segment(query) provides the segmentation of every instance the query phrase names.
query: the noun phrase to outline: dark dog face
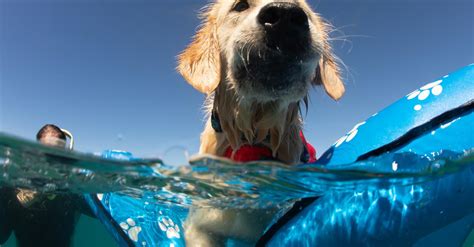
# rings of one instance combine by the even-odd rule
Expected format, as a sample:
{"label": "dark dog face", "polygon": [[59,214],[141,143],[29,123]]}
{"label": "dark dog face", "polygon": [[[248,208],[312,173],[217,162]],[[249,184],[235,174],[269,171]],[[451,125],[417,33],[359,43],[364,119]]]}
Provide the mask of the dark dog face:
{"label": "dark dog face", "polygon": [[194,87],[203,92],[210,93],[221,83],[226,83],[228,87],[234,89],[241,100],[264,103],[272,101],[289,102],[296,102],[306,96],[312,84],[323,84],[330,97],[337,99],[344,93],[344,87],[339,78],[338,70],[331,53],[327,40],[327,27],[319,16],[315,14],[303,0],[284,1],[266,0],[240,0],[234,1],[220,0],[210,6],[205,15],[206,21],[193,42],[181,56],[179,70]]}

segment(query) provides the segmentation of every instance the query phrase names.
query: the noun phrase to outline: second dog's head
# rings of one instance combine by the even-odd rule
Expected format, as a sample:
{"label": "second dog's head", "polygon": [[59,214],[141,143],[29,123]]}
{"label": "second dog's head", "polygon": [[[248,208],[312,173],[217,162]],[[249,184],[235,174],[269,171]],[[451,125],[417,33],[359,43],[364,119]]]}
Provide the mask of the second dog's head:
{"label": "second dog's head", "polygon": [[327,93],[334,99],[338,99],[344,94],[344,87],[339,77],[339,72],[330,49],[327,35],[328,27],[317,14],[313,12],[304,0],[277,1],[273,0],[218,0],[207,8],[203,16],[204,22],[191,44],[180,56],[178,70],[192,86],[204,93],[212,93],[220,83],[227,83],[229,87],[234,89],[241,100],[251,101],[264,103],[272,101],[297,102],[306,96],[311,85],[323,85]]}

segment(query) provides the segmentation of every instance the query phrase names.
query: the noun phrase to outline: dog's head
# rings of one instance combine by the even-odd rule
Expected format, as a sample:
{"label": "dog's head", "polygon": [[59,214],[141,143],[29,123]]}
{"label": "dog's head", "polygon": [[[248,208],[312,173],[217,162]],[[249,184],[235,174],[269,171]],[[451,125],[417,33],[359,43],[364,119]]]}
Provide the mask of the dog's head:
{"label": "dog's head", "polygon": [[234,0],[218,0],[207,8],[203,16],[204,23],[187,49],[180,55],[178,70],[191,85],[201,92],[209,94],[215,90],[220,83],[226,83],[229,88],[235,89],[238,96],[243,99],[262,103],[274,101],[297,102],[306,96],[311,85],[323,85],[327,93],[334,99],[338,99],[344,94],[344,86],[340,79],[338,68],[328,43],[328,27],[317,14],[313,12],[304,0]]}

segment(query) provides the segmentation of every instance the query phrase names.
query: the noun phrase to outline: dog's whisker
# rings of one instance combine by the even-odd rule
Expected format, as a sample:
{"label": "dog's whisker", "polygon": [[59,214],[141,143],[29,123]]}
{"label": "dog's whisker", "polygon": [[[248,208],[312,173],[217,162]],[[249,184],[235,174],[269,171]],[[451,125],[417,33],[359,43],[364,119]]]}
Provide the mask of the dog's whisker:
{"label": "dog's whisker", "polygon": [[243,55],[244,46],[242,46],[238,55],[239,55],[240,59],[242,60],[242,64],[244,67],[247,73],[249,72],[247,65],[247,63]]}
{"label": "dog's whisker", "polygon": [[250,53],[252,48],[252,44],[250,44],[248,49],[247,50],[247,63],[250,64]]}

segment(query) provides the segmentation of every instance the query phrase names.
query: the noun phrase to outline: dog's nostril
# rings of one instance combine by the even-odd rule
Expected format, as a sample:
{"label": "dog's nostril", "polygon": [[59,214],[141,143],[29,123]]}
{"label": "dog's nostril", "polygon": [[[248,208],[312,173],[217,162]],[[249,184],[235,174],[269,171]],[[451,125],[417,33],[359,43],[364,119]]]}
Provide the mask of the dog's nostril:
{"label": "dog's nostril", "polygon": [[264,26],[269,25],[273,25],[277,23],[280,19],[280,12],[278,8],[274,7],[271,7],[263,11],[262,10],[258,16],[258,20],[260,24]]}
{"label": "dog's nostril", "polygon": [[298,8],[293,10],[290,16],[291,20],[292,23],[300,26],[304,26],[308,25],[308,18],[306,14],[301,8]]}

